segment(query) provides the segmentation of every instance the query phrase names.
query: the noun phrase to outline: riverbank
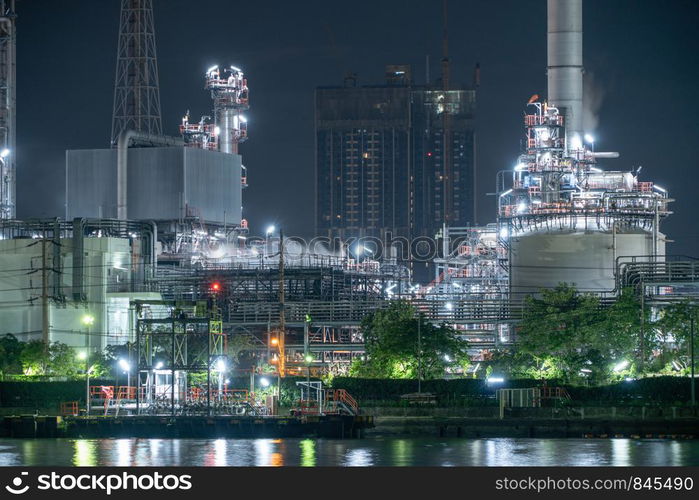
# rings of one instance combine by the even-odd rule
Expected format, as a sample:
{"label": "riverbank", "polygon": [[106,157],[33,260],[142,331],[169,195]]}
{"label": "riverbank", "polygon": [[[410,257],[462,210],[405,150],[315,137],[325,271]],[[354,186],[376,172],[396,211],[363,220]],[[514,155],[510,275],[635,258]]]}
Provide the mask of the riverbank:
{"label": "riverbank", "polygon": [[404,417],[390,416],[374,417],[374,427],[366,430],[364,436],[369,437],[443,437],[488,438],[523,437],[532,438],[644,438],[677,439],[699,439],[699,418],[660,419],[649,419],[623,418],[615,419],[595,418],[579,419],[557,418],[482,418],[419,416]]}

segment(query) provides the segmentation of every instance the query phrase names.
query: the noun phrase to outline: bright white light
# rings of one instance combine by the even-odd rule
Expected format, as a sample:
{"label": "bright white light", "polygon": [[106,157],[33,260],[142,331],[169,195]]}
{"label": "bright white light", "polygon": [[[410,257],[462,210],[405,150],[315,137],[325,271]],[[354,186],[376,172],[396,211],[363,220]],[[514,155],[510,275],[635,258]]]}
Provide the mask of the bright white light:
{"label": "bright white light", "polygon": [[125,359],[124,360],[123,358],[119,360],[119,365],[121,369],[128,372],[130,370],[130,366],[129,362]]}
{"label": "bright white light", "polygon": [[591,373],[592,371],[592,370],[585,368],[584,368],[579,371],[582,373]]}
{"label": "bright white light", "polygon": [[602,169],[595,167],[590,167],[590,171],[597,173],[602,173],[603,171]]}
{"label": "bright white light", "polygon": [[214,65],[207,70],[207,74],[209,74],[213,72],[218,69],[218,65]]}
{"label": "bright white light", "polygon": [[511,193],[512,191],[512,189],[508,189],[508,190],[500,194],[500,197],[503,197]]}
{"label": "bright white light", "polygon": [[357,244],[355,247],[355,254],[359,255],[363,253],[364,251],[364,246],[360,244]]}
{"label": "bright white light", "polygon": [[265,232],[267,236],[268,236],[275,232],[276,231],[276,227],[273,225],[271,225],[267,227]]}
{"label": "bright white light", "polygon": [[270,384],[269,380],[267,378],[263,378],[260,380],[260,384],[264,387],[268,387]]}
{"label": "bright white light", "polygon": [[230,66],[230,70],[231,69],[238,72],[242,72],[242,70],[234,66]]}
{"label": "bright white light", "polygon": [[7,148],[5,148],[0,151],[0,157],[5,158],[10,154],[10,150]]}
{"label": "bright white light", "polygon": [[452,311],[454,308],[453,303],[449,302],[448,301],[445,305],[445,307],[448,311]]}
{"label": "bright white light", "polygon": [[227,385],[228,384],[230,384],[230,379],[225,379],[224,383]]}
{"label": "bright white light", "polygon": [[225,372],[226,370],[226,364],[224,359],[219,358],[216,363],[216,370],[219,372]]}
{"label": "bright white light", "polygon": [[594,143],[594,138],[593,136],[589,134],[585,134],[584,137],[584,138],[586,142],[591,144]]}
{"label": "bright white light", "polygon": [[520,202],[517,207],[518,214],[519,213],[524,213],[527,209],[527,204],[523,202]]}
{"label": "bright white light", "polygon": [[503,377],[499,377],[495,376],[497,377],[490,377],[486,379],[486,382],[489,384],[498,383],[502,383],[504,382],[504,378]]}
{"label": "bright white light", "polygon": [[582,147],[582,142],[579,136],[575,135],[576,136],[573,136],[570,142],[570,149],[575,151],[580,150],[584,147]]}
{"label": "bright white light", "polygon": [[523,163],[519,162],[515,167],[515,171],[521,172],[527,169],[527,165]]}
{"label": "bright white light", "polygon": [[209,256],[214,259],[218,259],[222,258],[225,254],[225,249],[221,246],[218,247],[210,252]]}
{"label": "bright white light", "polygon": [[451,360],[451,359],[448,354],[446,354],[444,355],[444,359],[446,362],[450,362]]}
{"label": "bright white light", "polygon": [[501,228],[500,231],[499,236],[500,234],[500,238],[505,239],[509,236],[509,233],[507,228]]}
{"label": "bright white light", "polygon": [[667,190],[657,185],[652,186],[659,191],[663,193],[667,193]]}
{"label": "bright white light", "polygon": [[220,135],[221,131],[220,127],[218,126],[216,126],[214,130],[214,134],[217,136]]}
{"label": "bright white light", "polygon": [[83,351],[77,353],[77,358],[81,360],[83,360],[87,359],[87,352]]}
{"label": "bright white light", "polygon": [[162,361],[160,361],[156,363],[155,368],[157,370],[159,370],[163,368],[164,364]]}
{"label": "bright white light", "polygon": [[614,372],[619,372],[623,370],[628,367],[630,361],[624,360],[615,365],[613,369]]}
{"label": "bright white light", "polygon": [[628,377],[626,377],[625,380],[627,382],[633,382],[635,379]]}
{"label": "bright white light", "polygon": [[240,116],[240,122],[245,123],[247,123],[247,118],[245,116],[241,115]]}

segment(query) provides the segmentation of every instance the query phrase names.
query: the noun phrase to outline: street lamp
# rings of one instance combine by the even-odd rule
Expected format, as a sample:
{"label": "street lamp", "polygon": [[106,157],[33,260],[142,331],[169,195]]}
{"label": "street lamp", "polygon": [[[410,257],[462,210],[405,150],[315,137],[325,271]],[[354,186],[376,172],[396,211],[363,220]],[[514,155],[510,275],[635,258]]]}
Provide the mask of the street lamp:
{"label": "street lamp", "polygon": [[[119,360],[119,367],[124,371],[127,373],[127,387],[130,388],[130,364],[126,359],[122,358],[120,359]],[[129,390],[131,389],[127,389],[127,391]]]}
{"label": "street lamp", "polygon": [[89,351],[91,345],[90,332],[90,327],[94,324],[95,318],[90,314],[86,314],[81,317],[81,322],[86,328],[86,335],[85,339],[86,351]]}
{"label": "street lamp", "polygon": [[276,230],[276,229],[275,225],[270,225],[266,228],[265,233],[265,255],[266,257],[269,253],[269,238]]}
{"label": "street lamp", "polygon": [[215,365],[215,368],[218,373],[218,399],[220,402],[223,386],[223,375],[227,369],[225,361],[223,358],[218,358]]}
{"label": "street lamp", "polygon": [[91,367],[89,367],[89,355],[87,351],[82,351],[77,354],[78,360],[85,360],[86,388],[86,415],[90,415],[90,390],[89,379],[90,375]]}

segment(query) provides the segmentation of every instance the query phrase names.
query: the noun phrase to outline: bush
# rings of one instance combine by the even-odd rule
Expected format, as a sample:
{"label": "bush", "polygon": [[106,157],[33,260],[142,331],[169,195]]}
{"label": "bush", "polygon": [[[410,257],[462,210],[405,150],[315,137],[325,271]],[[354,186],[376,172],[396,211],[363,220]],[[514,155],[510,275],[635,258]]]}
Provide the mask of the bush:
{"label": "bush", "polygon": [[[598,404],[618,405],[641,404],[682,404],[690,400],[690,382],[688,378],[667,376],[647,378],[595,387],[565,386],[570,394],[574,404],[588,404],[594,402]],[[457,379],[445,380],[425,380],[421,384],[422,392],[436,394],[438,402],[441,406],[474,406],[480,401],[494,397],[498,388],[518,388],[537,387],[541,385],[541,381],[532,379],[516,379],[508,380],[503,384],[488,384],[482,379]],[[398,402],[403,394],[417,392],[417,381],[404,379],[364,379],[345,377],[335,377],[332,381],[332,387],[344,389],[361,402],[371,401]],[[548,379],[547,386],[561,386],[560,382]]]}

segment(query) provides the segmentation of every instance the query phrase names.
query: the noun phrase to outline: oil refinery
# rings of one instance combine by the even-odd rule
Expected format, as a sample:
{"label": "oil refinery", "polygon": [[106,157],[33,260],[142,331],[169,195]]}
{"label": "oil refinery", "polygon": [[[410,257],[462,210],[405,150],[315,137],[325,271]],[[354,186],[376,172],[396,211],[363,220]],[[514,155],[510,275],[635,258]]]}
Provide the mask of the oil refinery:
{"label": "oil refinery", "polygon": [[[244,70],[227,63],[203,71],[202,88],[210,93],[213,107],[197,121],[186,111],[179,126],[179,137],[164,135],[161,120],[151,1],[122,1],[111,148],[65,151],[65,214],[60,218],[28,221],[14,220],[14,15],[1,18],[0,75],[7,90],[0,111],[0,164],[4,172],[0,204],[0,265],[17,274],[2,274],[0,321],[21,340],[61,341],[76,349],[98,352],[108,345],[130,342],[135,346],[135,397],[136,411],[151,414],[170,411],[205,400],[209,405],[225,392],[226,342],[243,337],[258,362],[274,365],[278,376],[347,372],[352,361],[364,353],[361,320],[397,299],[407,299],[432,322],[451,324],[468,344],[474,367],[499,347],[517,345],[516,328],[526,296],[565,282],[610,300],[630,285],[650,301],[697,294],[699,265],[665,255],[666,237],[660,228],[672,200],[664,188],[642,178],[639,169],[611,170],[605,166],[620,154],[595,150],[595,139],[583,129],[582,0],[548,0],[548,96],[533,96],[525,106],[523,150],[512,167],[497,175],[497,220],[482,226],[455,227],[444,223],[438,235],[439,254],[432,262],[436,274],[429,284],[411,280],[410,264],[392,256],[377,259],[347,244],[337,251],[326,249],[294,253],[292,241],[272,226],[263,237],[251,237],[244,212],[243,190],[249,182],[241,145],[248,139],[249,87]],[[189,372],[207,376],[206,391],[190,383]],[[439,144],[450,128],[445,126],[429,140]],[[442,90],[429,90],[439,102],[439,92],[450,92],[446,81]],[[14,2],[1,1],[3,8],[14,13]],[[418,152],[436,162],[432,150]],[[471,208],[463,193],[462,206]]]}

